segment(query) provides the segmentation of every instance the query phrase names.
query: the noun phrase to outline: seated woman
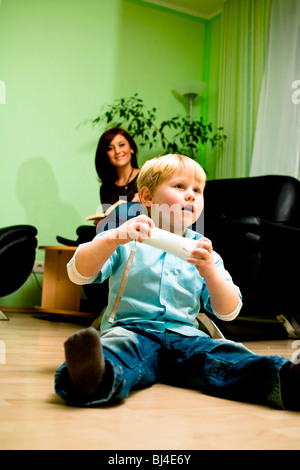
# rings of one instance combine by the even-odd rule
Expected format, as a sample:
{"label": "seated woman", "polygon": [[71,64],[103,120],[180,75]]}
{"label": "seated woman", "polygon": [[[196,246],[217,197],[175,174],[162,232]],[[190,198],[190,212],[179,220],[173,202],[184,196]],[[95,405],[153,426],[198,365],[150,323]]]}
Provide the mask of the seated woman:
{"label": "seated woman", "polygon": [[[97,174],[101,183],[100,192],[100,200],[102,205],[107,209],[107,205],[113,204],[120,199],[125,199],[129,202],[139,202],[136,182],[139,172],[137,157],[138,149],[134,140],[128,132],[123,129],[118,127],[114,127],[104,132],[99,140],[95,156],[95,166]],[[77,247],[81,243],[91,240],[96,234],[94,227],[86,226],[80,226],[77,230],[78,239],[76,242]],[[96,227],[100,219],[94,219],[94,224]]]}
{"label": "seated woman", "polygon": [[116,127],[110,129],[103,133],[99,141],[95,157],[95,163],[96,171],[102,184],[100,190],[100,199],[102,204],[113,204],[120,199],[137,202],[138,198],[137,187],[136,183],[139,170],[137,162],[137,154],[138,150],[135,142],[128,132],[121,128]]}
{"label": "seated woman", "polygon": [[[120,199],[125,199],[129,202],[138,202],[137,179],[139,172],[137,161],[138,148],[134,140],[128,132],[121,128],[115,127],[104,132],[100,138],[97,148],[95,158],[95,163],[96,171],[102,184],[100,188],[100,198],[102,205],[114,204]],[[95,302],[94,310],[99,311],[106,306],[108,290],[108,282],[101,285],[88,285],[84,286],[84,291],[90,302]],[[77,229],[78,239],[78,244],[91,240],[96,234],[94,227],[88,227],[84,226]],[[99,219],[95,219],[93,224],[97,226]],[[99,298],[103,301],[99,303]]]}

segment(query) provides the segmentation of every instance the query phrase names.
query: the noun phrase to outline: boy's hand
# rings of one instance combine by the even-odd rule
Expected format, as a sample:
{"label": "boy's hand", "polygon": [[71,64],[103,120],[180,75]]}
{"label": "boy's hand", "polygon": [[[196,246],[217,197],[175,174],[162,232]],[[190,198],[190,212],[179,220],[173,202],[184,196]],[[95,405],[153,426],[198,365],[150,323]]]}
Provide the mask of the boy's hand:
{"label": "boy's hand", "polygon": [[193,258],[189,258],[188,261],[193,264],[194,264],[197,269],[202,277],[206,278],[215,273],[216,268],[213,254],[212,241],[204,237],[197,241],[196,248],[192,251]]}
{"label": "boy's hand", "polygon": [[229,283],[219,272],[215,264],[213,253],[212,242],[204,237],[199,239],[194,250],[193,250],[192,254],[196,258],[189,258],[188,261],[195,265],[200,274],[205,280],[211,301],[212,310],[225,318],[227,314],[231,314],[238,306],[240,302],[239,296],[237,291],[233,284]]}
{"label": "boy's hand", "polygon": [[151,230],[155,227],[154,223],[151,218],[150,218],[145,215],[140,215],[129,220],[124,223],[117,228],[116,231],[117,238],[120,244],[125,244],[131,241],[136,240],[140,242],[147,238],[151,237]]}

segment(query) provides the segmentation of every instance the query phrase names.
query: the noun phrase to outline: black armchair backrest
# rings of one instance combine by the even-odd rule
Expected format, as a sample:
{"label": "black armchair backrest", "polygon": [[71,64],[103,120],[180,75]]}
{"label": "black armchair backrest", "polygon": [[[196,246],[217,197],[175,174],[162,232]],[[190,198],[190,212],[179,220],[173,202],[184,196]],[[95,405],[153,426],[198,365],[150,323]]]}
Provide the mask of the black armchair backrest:
{"label": "black armchair backrest", "polygon": [[37,231],[35,227],[28,225],[18,225],[16,226],[5,227],[0,229],[0,297],[8,295],[12,293],[22,286],[29,276],[32,270],[35,259],[35,255],[37,244]]}
{"label": "black armchair backrest", "polygon": [[300,182],[293,177],[277,175],[269,175],[256,177],[218,180],[212,180],[208,181],[204,192],[205,202],[204,211],[205,223],[209,223],[223,216],[227,218],[235,218],[247,216],[255,216],[269,221],[275,223],[300,227]]}

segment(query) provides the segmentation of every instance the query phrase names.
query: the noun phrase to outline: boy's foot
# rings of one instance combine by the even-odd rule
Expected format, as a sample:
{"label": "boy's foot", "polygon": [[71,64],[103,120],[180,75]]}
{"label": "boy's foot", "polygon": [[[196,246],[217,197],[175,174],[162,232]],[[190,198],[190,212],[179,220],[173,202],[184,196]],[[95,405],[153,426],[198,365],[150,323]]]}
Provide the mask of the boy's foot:
{"label": "boy's foot", "polygon": [[91,398],[95,394],[101,383],[104,374],[105,366],[99,334],[93,327],[91,327],[73,334],[64,344],[66,361],[69,373],[74,387],[83,395],[87,398]]}

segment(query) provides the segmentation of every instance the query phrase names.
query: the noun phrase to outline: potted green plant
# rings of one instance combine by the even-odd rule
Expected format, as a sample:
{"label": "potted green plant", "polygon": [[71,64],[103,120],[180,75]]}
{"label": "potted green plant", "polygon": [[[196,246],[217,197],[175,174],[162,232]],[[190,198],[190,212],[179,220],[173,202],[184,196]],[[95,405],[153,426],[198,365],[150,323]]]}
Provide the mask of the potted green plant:
{"label": "potted green plant", "polygon": [[170,119],[164,121],[157,125],[156,108],[147,109],[141,97],[140,99],[137,93],[127,99],[123,98],[116,100],[112,105],[107,105],[104,111],[95,118],[91,120],[92,124],[98,125],[104,130],[110,127],[122,127],[128,130],[132,137],[139,139],[139,146],[152,148],[156,145],[161,145],[162,149],[167,153],[175,153],[186,154],[192,158],[196,158],[199,151],[208,141],[213,147],[217,145],[223,145],[227,137],[223,132],[223,128],[219,126],[215,132],[211,123],[206,124],[202,117],[198,120],[190,121],[189,117],[185,117],[178,114]]}

